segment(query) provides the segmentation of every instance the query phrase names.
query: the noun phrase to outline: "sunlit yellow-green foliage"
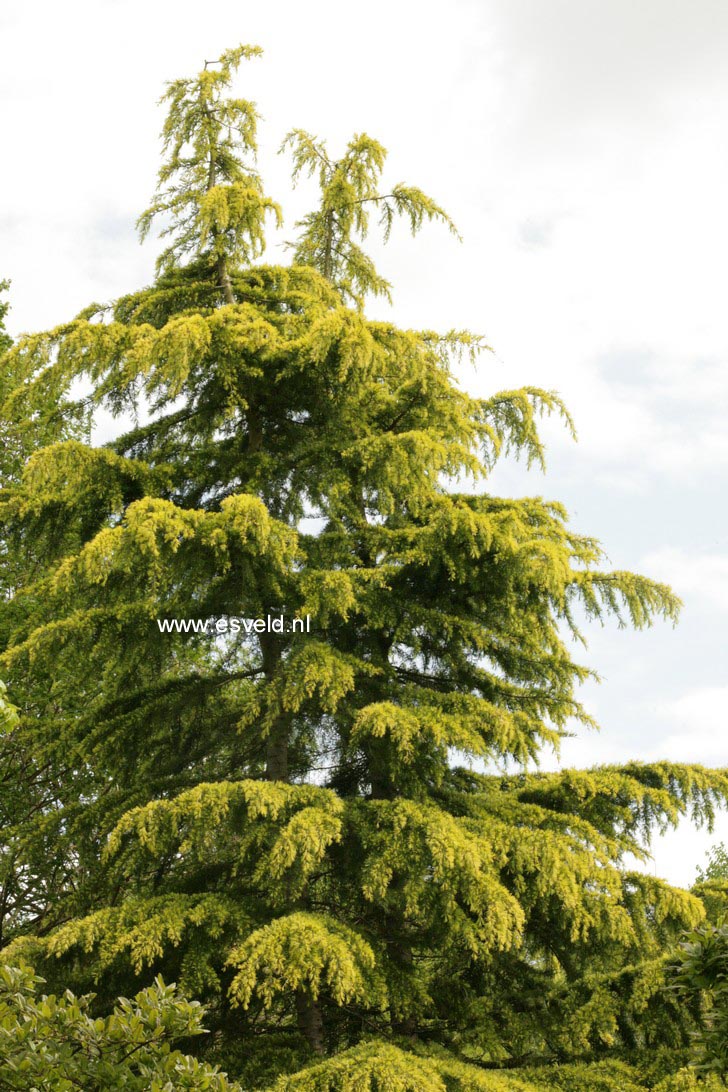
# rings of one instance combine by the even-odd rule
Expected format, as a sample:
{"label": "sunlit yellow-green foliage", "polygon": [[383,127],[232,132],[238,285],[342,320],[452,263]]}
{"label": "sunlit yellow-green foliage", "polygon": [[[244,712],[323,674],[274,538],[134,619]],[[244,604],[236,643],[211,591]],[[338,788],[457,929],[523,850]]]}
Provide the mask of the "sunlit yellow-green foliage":
{"label": "sunlit yellow-green foliage", "polygon": [[255,159],[258,115],[253,104],[243,99],[224,97],[223,90],[228,88],[241,61],[260,55],[260,48],[242,46],[225,52],[194,79],[180,79],[170,83],[162,101],[170,104],[163,132],[165,160],[159,174],[159,191],[153,203],[138,220],[142,238],[148,233],[156,216],[169,218],[160,235],[173,237],[173,244],[159,256],[159,271],[174,266],[181,256],[206,253],[238,263],[259,255],[264,249],[264,220],[269,211],[280,217],[278,206],[264,195],[260,178],[250,161]]}
{"label": "sunlit yellow-green foliage", "polygon": [[[577,690],[590,673],[573,654],[590,619],[640,627],[678,615],[671,589],[634,574],[609,570],[598,542],[572,529],[563,506],[536,496],[510,500],[488,492],[488,474],[506,453],[543,464],[540,418],[553,413],[572,425],[557,395],[533,386],[476,399],[457,385],[456,366],[486,348],[475,334],[408,330],[366,317],[365,298],[389,289],[361,248],[374,212],[388,235],[394,216],[404,214],[413,230],[446,214],[417,188],[381,185],[385,150],[361,134],[338,161],[302,130],[290,134],[295,173],[317,176],[321,204],[302,220],[290,267],[261,264],[266,214],[276,210],[253,167],[257,113],[251,102],[226,96],[239,62],[259,51],[243,46],[169,88],[159,192],[140,222],[144,234],[158,220],[168,241],[153,284],[8,347],[3,357],[2,426],[16,447],[0,496],[3,532],[0,669],[17,717],[1,697],[3,782],[13,786],[2,807],[0,940],[60,983],[94,988],[105,1005],[161,974],[207,1004],[211,1035],[199,1049],[240,1077],[244,1087],[352,1092],[643,1088],[685,1059],[692,1016],[664,986],[665,951],[706,913],[701,899],[627,867],[630,854],[645,860],[647,837],[686,815],[705,823],[728,794],[726,773],[662,762],[540,773],[533,763],[575,726],[592,727]],[[85,432],[99,408],[140,418],[106,446],[92,447]],[[209,632],[160,632],[158,619],[210,619]],[[230,631],[230,619],[282,618],[282,631]],[[657,1054],[669,1060],[647,1083],[628,1064]],[[685,1074],[662,1091],[693,1087]]]}
{"label": "sunlit yellow-green foliage", "polygon": [[17,709],[7,701],[7,690],[5,684],[0,681],[0,731],[8,731],[17,725]]}
{"label": "sunlit yellow-green foliage", "polygon": [[291,1078],[282,1078],[275,1087],[275,1092],[358,1092],[362,1089],[392,1092],[465,1092],[536,1092],[538,1086],[514,1076],[492,1073],[459,1063],[456,1058],[441,1055],[431,1058],[406,1053],[394,1046],[379,1042],[370,1042],[362,1045],[307,1070]]}
{"label": "sunlit yellow-green foliage", "polygon": [[281,150],[290,147],[293,157],[293,182],[302,174],[317,177],[321,196],[321,206],[296,225],[301,230],[294,249],[294,261],[320,270],[326,279],[336,284],[343,296],[361,307],[367,294],[382,295],[391,300],[391,285],[377,273],[373,263],[353,238],[365,238],[368,233],[372,206],[378,214],[385,241],[389,238],[395,216],[406,216],[414,235],[426,221],[441,220],[457,235],[457,231],[449,216],[430,198],[417,188],[398,184],[388,193],[380,193],[379,182],[387,152],[380,143],[365,134],[354,135],[341,159],[332,161],[325,144],[303,130],[297,129],[288,133]]}

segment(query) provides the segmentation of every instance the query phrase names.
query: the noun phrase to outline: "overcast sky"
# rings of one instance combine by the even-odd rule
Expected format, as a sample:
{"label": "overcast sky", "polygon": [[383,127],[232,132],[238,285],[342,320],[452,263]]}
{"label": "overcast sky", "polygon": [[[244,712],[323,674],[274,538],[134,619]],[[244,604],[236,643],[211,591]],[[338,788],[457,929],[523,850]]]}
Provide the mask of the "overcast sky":
{"label": "overcast sky", "polygon": [[[465,239],[462,245],[434,226],[413,241],[403,229],[377,257],[395,288],[395,307],[371,309],[404,325],[445,329],[464,326],[483,333],[495,350],[462,380],[480,394],[525,383],[559,390],[577,420],[579,443],[549,425],[549,470],[546,476],[506,464],[490,486],[511,494],[540,494],[566,502],[576,529],[600,537],[613,564],[671,582],[686,604],[679,627],[660,625],[642,634],[593,626],[587,660],[605,680],[582,693],[603,731],[566,742],[562,765],[659,758],[728,765],[726,649],[728,634],[728,326],[725,301],[728,246],[728,5],[722,0],[495,0],[405,3],[375,1],[356,7],[316,0],[260,3],[117,0],[37,0],[0,8],[0,92],[3,154],[0,175],[0,275],[13,278],[10,331],[38,330],[69,318],[92,300],[106,300],[150,281],[155,245],[138,246],[133,223],[154,189],[162,114],[155,105],[166,79],[189,74],[239,41],[262,45],[264,57],[245,66],[238,86],[263,112],[261,165],[270,190],[287,211],[287,231],[306,204],[306,191],[290,195],[286,161],[275,152],[289,127],[302,127],[328,139],[335,153],[353,132],[366,131],[389,147],[388,179],[420,185],[449,210]],[[714,836],[684,828],[656,842],[654,869],[677,883],[690,884],[710,842],[728,835],[725,817]],[[278,240],[266,257],[285,261]]]}

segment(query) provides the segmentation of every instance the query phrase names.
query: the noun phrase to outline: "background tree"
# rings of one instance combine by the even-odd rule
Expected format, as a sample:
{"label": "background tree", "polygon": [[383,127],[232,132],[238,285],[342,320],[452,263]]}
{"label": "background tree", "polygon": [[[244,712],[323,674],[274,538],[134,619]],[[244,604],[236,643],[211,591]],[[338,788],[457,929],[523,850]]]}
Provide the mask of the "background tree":
{"label": "background tree", "polygon": [[[5,321],[9,308],[9,303],[6,301],[0,301],[0,355],[11,346],[12,340],[6,330]],[[0,280],[0,293],[8,292],[9,287],[9,280]]]}
{"label": "background tree", "polygon": [[100,1020],[88,1014],[90,998],[76,998],[69,990],[61,997],[36,994],[42,981],[26,968],[0,967],[0,1082],[4,1090],[51,1089],[55,1092],[81,1088],[86,1092],[106,1092],[110,1089],[127,1089],[142,1092],[162,1092],[170,1088],[218,1092],[240,1092],[239,1088],[214,1069],[169,1047],[172,1042],[202,1034],[200,1005],[179,997],[159,980],[132,1000],[119,1000],[112,1014]]}
{"label": "background tree", "polygon": [[713,845],[707,853],[707,862],[704,868],[697,867],[697,882],[702,883],[713,880],[728,880],[728,851],[724,843],[720,842]]}
{"label": "background tree", "polygon": [[698,867],[696,881],[691,890],[703,902],[708,920],[701,927],[707,930],[711,927],[722,928],[728,914],[728,852],[723,842],[713,845],[706,854],[707,860],[704,868]]}
{"label": "background tree", "polygon": [[[381,210],[385,231],[399,212],[417,229],[425,219],[448,219],[433,201],[412,187],[379,188],[384,151],[366,136],[356,137],[338,162],[300,130],[291,134],[295,172],[318,170],[321,206],[304,219],[292,266],[259,265],[266,217],[276,210],[254,170],[256,113],[250,102],[225,96],[239,61],[258,52],[244,47],[227,53],[195,78],[171,83],[160,191],[140,224],[145,233],[159,214],[169,242],[153,285],[13,346],[5,359],[16,384],[2,410],[13,429],[32,427],[37,449],[0,498],[8,556],[33,558],[29,573],[0,607],[1,663],[21,716],[14,734],[54,789],[15,830],[25,894],[46,883],[42,912],[19,908],[9,925],[13,946],[40,962],[48,979],[95,985],[102,1005],[160,973],[209,1005],[208,1051],[251,1088],[350,1089],[527,1088],[533,1077],[490,1073],[501,1066],[618,1054],[640,1060],[687,1045],[686,1015],[662,986],[666,947],[705,914],[701,900],[624,866],[626,855],[646,856],[645,837],[687,813],[708,822],[728,789],[724,773],[666,763],[535,774],[524,767],[585,716],[575,692],[589,672],[574,659],[563,631],[579,637],[579,619],[612,616],[638,627],[678,613],[671,590],[631,573],[603,571],[599,543],[570,529],[563,507],[536,497],[510,500],[481,489],[497,458],[508,451],[542,463],[538,415],[565,412],[556,395],[532,387],[473,399],[454,383],[453,362],[483,346],[468,332],[407,331],[364,316],[363,295],[387,288],[361,249],[370,208]],[[149,419],[100,449],[65,435],[39,447],[37,421],[84,427],[98,404],[121,413],[143,407]],[[211,618],[208,633],[160,632],[158,619]],[[283,631],[234,631],[234,618],[282,617]],[[93,390],[81,403],[70,396],[80,376]]]}
{"label": "background tree", "polygon": [[678,958],[671,968],[673,975],[673,988],[685,1003],[699,1005],[699,1029],[693,1036],[696,1068],[701,1072],[715,1074],[720,1078],[723,1088],[728,1074],[728,929],[724,912],[722,919],[716,924],[709,922],[702,923],[683,940],[678,949]]}

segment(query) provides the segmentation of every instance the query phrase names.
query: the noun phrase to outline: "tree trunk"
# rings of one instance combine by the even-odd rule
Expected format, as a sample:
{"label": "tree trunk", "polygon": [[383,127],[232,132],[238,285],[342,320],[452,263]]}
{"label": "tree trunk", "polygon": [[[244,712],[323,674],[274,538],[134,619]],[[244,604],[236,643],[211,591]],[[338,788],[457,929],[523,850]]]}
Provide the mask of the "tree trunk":
{"label": "tree trunk", "polygon": [[222,288],[226,304],[234,304],[235,300],[226,260],[224,255],[220,254],[217,259],[216,263],[219,285]]}
{"label": "tree trunk", "polygon": [[247,425],[248,454],[253,454],[257,452],[261,449],[263,442],[263,432],[260,414],[256,405],[251,401],[249,401],[246,413]]}
{"label": "tree trunk", "polygon": [[[278,717],[270,729],[266,741],[266,778],[270,781],[282,781],[287,782],[289,778],[288,751],[290,725],[288,716],[283,715]],[[264,632],[259,639],[265,676],[268,683],[272,681],[281,659],[281,648],[273,635]]]}
{"label": "tree trunk", "polygon": [[271,729],[266,741],[266,778],[270,781],[288,781],[289,772],[288,767],[288,741],[289,727],[287,719],[277,724]]}
{"label": "tree trunk", "polygon": [[324,1045],[323,1024],[321,1011],[319,1005],[308,990],[297,990],[296,995],[296,1006],[298,1027],[313,1052],[318,1055],[323,1055],[325,1051]]}
{"label": "tree trunk", "polygon": [[[389,954],[392,960],[405,975],[412,975],[414,967],[414,960],[412,948],[406,934],[404,922],[401,913],[397,912],[388,916],[388,933],[387,946]],[[392,1017],[391,1024],[394,1033],[412,1040],[417,1040],[417,1021],[415,1016],[410,1013],[397,1018]],[[404,885],[403,877],[399,876],[394,879],[391,889],[394,892],[401,892]]]}

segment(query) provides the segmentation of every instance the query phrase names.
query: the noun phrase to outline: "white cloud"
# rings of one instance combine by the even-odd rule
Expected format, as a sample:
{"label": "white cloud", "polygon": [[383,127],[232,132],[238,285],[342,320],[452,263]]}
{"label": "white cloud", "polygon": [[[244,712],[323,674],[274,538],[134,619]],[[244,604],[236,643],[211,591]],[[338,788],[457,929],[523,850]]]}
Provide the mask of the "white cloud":
{"label": "white cloud", "polygon": [[717,843],[722,841],[728,844],[728,815],[723,810],[717,814],[712,834],[706,827],[697,828],[688,820],[683,821],[676,829],[671,829],[662,836],[655,837],[650,848],[653,859],[643,865],[635,864],[634,868],[662,877],[666,877],[674,884],[687,888],[693,885],[697,878],[697,869],[705,867],[707,851]]}
{"label": "white cloud", "polygon": [[728,686],[716,686],[695,689],[674,700],[662,703],[658,708],[663,717],[677,729],[667,734],[654,748],[653,758],[663,758],[679,762],[697,763],[708,766],[728,766]]}
{"label": "white cloud", "polygon": [[728,610],[728,554],[690,552],[676,547],[664,547],[647,555],[641,563],[641,569],[650,574],[652,578],[671,585],[676,594],[689,601],[696,597],[721,610]]}

